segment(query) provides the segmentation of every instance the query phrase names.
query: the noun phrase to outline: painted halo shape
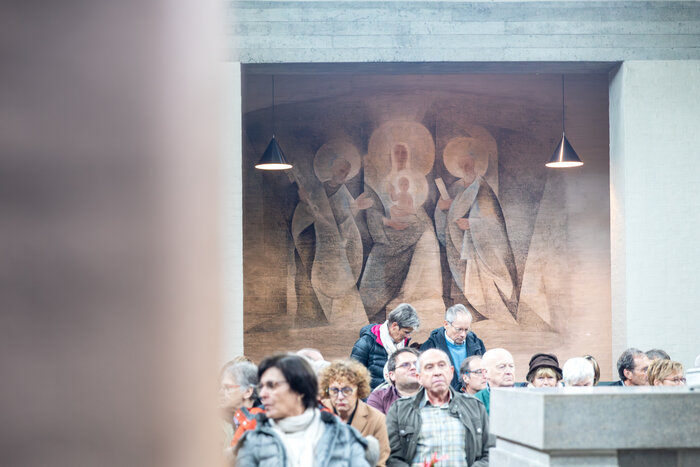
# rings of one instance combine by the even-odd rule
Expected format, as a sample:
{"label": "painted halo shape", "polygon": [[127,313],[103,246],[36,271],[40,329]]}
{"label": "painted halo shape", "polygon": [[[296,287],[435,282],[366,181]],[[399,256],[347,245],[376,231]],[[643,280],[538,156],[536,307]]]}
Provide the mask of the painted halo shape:
{"label": "painted halo shape", "polygon": [[471,156],[475,164],[474,168],[476,175],[483,177],[487,172],[489,165],[489,160],[496,157],[497,149],[497,144],[493,137],[487,130],[479,126],[473,125],[466,128],[467,133],[471,135],[453,138],[448,142],[443,151],[443,162],[448,171],[457,178],[462,178],[465,174],[459,164],[460,158],[467,154]]}
{"label": "painted halo shape", "polygon": [[411,121],[402,121],[392,120],[383,124],[372,133],[368,146],[368,153],[365,157],[365,177],[368,184],[376,189],[380,187],[382,181],[392,172],[396,172],[392,166],[393,151],[396,144],[402,143],[408,148],[409,158],[407,164],[407,168],[415,171],[425,176],[432,170],[435,156],[434,142],[432,136],[426,127],[419,123]]}
{"label": "painted halo shape", "polygon": [[[409,169],[405,169],[394,173],[385,181],[386,185],[383,191],[389,194],[389,183],[392,183],[397,193],[399,192],[398,180],[404,177],[408,178],[409,184],[408,193],[412,195],[414,207],[417,208],[423,204],[427,198],[428,194],[428,185],[426,177],[415,171]],[[396,203],[387,198],[387,208],[389,208]]]}
{"label": "painted halo shape", "polygon": [[314,171],[319,181],[326,182],[332,178],[333,168],[334,163],[340,159],[347,160],[351,165],[346,181],[355,177],[359,172],[361,165],[361,157],[356,147],[352,144],[343,140],[331,140],[320,147],[316,153],[314,160]]}

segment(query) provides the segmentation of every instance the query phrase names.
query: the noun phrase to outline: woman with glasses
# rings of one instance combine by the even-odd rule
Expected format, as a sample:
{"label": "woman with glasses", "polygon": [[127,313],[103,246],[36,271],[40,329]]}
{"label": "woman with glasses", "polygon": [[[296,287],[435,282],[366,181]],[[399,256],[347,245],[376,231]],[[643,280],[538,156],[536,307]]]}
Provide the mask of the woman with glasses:
{"label": "woman with glasses", "polygon": [[220,375],[219,404],[222,417],[222,425],[224,436],[224,448],[229,456],[230,447],[234,447],[245,431],[255,428],[255,415],[262,412],[261,408],[255,407],[257,399],[256,388],[258,381],[257,368],[253,363],[242,358],[238,358],[227,363],[223,368]]}
{"label": "woman with glasses", "polygon": [[385,415],[361,400],[367,398],[370,393],[370,376],[368,370],[361,364],[353,360],[340,360],[334,362],[320,374],[320,388],[322,396],[327,398],[322,402],[336,413],[341,421],[355,428],[364,436],[372,436],[379,441],[380,455],[377,465],[384,466],[390,454],[390,447],[385,419]]}
{"label": "woman with glasses", "polygon": [[686,380],[684,376],[684,366],[679,362],[663,359],[658,359],[653,361],[652,362],[648,369],[647,375],[650,386],[683,386],[686,384]]}
{"label": "woman with glasses", "polygon": [[344,424],[334,415],[316,408],[318,381],[308,362],[301,357],[289,354],[280,354],[263,359],[258,370],[259,382],[258,391],[267,413],[258,415],[256,428],[243,434],[236,448],[236,466],[241,467],[256,466],[313,467],[338,466],[363,467],[370,465],[366,457],[367,441],[355,430]]}

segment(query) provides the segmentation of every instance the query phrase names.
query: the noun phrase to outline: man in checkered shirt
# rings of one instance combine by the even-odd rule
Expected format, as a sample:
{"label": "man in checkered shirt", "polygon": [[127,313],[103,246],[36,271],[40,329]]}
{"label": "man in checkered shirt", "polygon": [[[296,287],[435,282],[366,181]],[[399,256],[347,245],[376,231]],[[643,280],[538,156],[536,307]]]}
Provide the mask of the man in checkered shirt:
{"label": "man in checkered shirt", "polygon": [[450,386],[454,370],[447,354],[437,349],[429,349],[422,353],[418,360],[418,370],[419,380],[423,388],[414,396],[397,400],[391,407],[387,415],[387,425],[391,450],[391,454],[386,466],[421,466],[435,454],[442,459],[439,464],[443,467],[456,466],[489,466],[488,449],[493,446],[488,431],[488,418],[483,403],[473,397],[457,392]]}

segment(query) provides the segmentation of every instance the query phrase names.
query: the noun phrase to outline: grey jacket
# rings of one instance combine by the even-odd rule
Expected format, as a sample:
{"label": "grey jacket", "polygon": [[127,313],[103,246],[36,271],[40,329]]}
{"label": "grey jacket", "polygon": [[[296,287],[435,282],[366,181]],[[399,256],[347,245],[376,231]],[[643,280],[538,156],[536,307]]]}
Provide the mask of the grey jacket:
{"label": "grey jacket", "polygon": [[[360,467],[368,467],[369,465],[365,457],[367,442],[354,428],[341,422],[335,415],[327,412],[321,412],[321,418],[325,428],[314,454],[314,467],[337,466]],[[236,448],[236,467],[256,466],[275,467],[288,465],[285,451],[282,440],[273,430],[268,419],[263,413],[257,417],[257,425],[255,429],[247,432],[242,436]]]}
{"label": "grey jacket", "polygon": [[[420,412],[420,405],[425,395],[425,389],[421,389],[414,397],[399,399],[393,403],[387,415],[387,424],[391,453],[386,466],[409,466],[416,454],[418,441],[421,430],[422,420]],[[489,463],[489,448],[494,445],[489,435],[489,419],[482,402],[470,396],[456,392],[450,386],[451,397],[449,408],[450,415],[459,419],[466,429],[466,457],[469,466],[487,467]]]}

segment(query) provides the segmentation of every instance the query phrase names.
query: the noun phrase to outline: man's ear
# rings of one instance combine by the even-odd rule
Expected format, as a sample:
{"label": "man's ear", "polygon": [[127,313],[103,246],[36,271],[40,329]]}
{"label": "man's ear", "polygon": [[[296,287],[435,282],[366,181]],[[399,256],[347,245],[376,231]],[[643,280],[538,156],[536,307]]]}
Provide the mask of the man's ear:
{"label": "man's ear", "polygon": [[449,322],[445,320],[443,323],[443,326],[446,330],[449,324]]}
{"label": "man's ear", "polygon": [[631,379],[632,373],[632,371],[627,369],[624,369],[623,372],[624,377],[625,375],[625,380],[627,380]]}
{"label": "man's ear", "polygon": [[254,387],[250,387],[243,393],[244,399],[252,399],[254,391]]}

